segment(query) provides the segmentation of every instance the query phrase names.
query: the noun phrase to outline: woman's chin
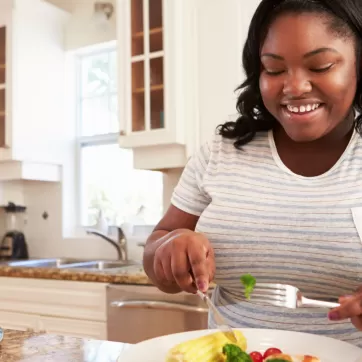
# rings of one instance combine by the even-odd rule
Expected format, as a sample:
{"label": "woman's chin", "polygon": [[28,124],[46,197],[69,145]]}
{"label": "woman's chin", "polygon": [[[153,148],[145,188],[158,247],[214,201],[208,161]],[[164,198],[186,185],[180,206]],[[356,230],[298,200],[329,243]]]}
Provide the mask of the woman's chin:
{"label": "woman's chin", "polygon": [[285,132],[292,141],[299,143],[306,143],[315,141],[321,138],[324,134],[323,132],[319,132],[314,129],[284,129]]}

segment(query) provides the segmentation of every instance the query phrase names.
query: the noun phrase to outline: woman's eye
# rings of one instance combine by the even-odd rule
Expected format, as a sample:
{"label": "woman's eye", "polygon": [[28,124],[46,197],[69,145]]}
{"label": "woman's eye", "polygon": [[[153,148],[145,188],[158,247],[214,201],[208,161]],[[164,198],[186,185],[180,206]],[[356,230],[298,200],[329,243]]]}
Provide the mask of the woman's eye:
{"label": "woman's eye", "polygon": [[312,70],[312,68],[309,70],[313,71],[311,72],[322,73],[327,71],[334,65],[332,64],[329,65],[325,67],[319,68],[313,68]]}
{"label": "woman's eye", "polygon": [[283,70],[277,71],[275,71],[265,70],[266,74],[274,76],[279,75],[283,73]]}

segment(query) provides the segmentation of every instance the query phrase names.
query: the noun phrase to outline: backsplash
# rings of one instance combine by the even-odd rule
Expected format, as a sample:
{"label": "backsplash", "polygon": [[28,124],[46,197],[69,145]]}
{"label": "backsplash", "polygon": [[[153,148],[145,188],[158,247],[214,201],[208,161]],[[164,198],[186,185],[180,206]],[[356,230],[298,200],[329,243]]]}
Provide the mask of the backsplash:
{"label": "backsplash", "polygon": [[[30,257],[68,257],[99,258],[116,259],[116,251],[112,245],[96,237],[88,236],[82,230],[79,234],[74,231],[73,235],[66,235],[64,226],[70,223],[66,218],[71,216],[74,225],[74,216],[68,213],[69,207],[64,207],[63,201],[69,199],[63,197],[62,183],[29,181],[21,181],[17,182],[9,182],[0,184],[0,193],[2,204],[12,201],[27,206],[27,222],[25,226],[25,234],[28,245]],[[141,260],[143,249],[136,244],[145,241],[150,232],[152,232],[153,226],[135,226],[133,236],[128,236],[129,258]],[[171,169],[164,173],[164,190],[163,195],[164,212],[169,206],[172,193],[182,173],[183,168]],[[0,214],[0,234],[5,234],[3,214]],[[43,217],[43,212],[47,212],[47,218]]]}

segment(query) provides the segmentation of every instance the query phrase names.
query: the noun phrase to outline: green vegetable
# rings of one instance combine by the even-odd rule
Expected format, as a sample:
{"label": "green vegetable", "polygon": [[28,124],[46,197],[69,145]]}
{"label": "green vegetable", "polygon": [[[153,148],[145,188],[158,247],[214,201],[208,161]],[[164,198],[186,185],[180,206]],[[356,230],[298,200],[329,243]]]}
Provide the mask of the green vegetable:
{"label": "green vegetable", "polygon": [[244,274],[246,275],[242,275],[240,279],[245,288],[245,297],[250,300],[250,296],[254,289],[256,282],[256,278],[249,274]]}
{"label": "green vegetable", "polygon": [[225,344],[222,350],[222,352],[226,357],[226,361],[224,362],[253,362],[251,358],[248,353],[244,352],[239,346],[232,344]]}

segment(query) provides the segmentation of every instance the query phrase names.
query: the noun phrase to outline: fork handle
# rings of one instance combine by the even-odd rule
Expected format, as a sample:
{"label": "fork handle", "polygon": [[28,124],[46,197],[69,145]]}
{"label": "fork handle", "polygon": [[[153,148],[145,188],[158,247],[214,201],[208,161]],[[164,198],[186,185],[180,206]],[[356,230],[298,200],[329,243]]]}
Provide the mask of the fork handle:
{"label": "fork handle", "polygon": [[314,300],[303,297],[302,298],[301,303],[303,307],[315,307],[326,308],[330,308],[332,309],[340,306],[340,304],[338,303],[324,301]]}

